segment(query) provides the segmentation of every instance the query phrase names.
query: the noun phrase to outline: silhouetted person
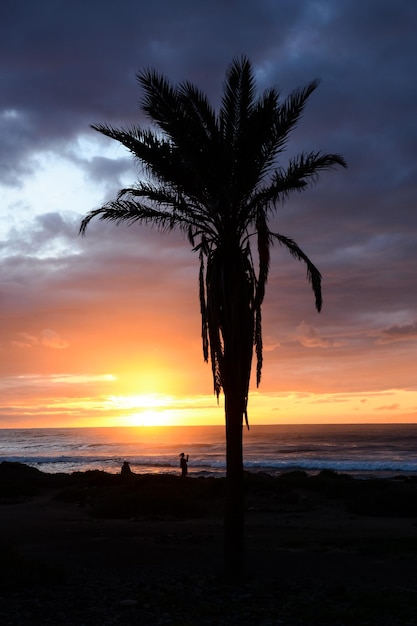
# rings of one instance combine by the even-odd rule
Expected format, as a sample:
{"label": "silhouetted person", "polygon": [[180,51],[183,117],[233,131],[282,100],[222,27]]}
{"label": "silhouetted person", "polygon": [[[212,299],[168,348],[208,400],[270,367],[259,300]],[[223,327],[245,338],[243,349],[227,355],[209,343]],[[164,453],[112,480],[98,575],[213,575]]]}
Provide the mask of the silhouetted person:
{"label": "silhouetted person", "polygon": [[182,453],[180,455],[180,465],[183,477],[187,476],[188,471],[188,467],[187,465],[189,458],[189,456],[185,457],[185,455],[186,454]]}
{"label": "silhouetted person", "polygon": [[124,462],[121,469],[121,474],[125,476],[127,476],[132,474],[132,471],[128,462],[126,461],[124,461]]}

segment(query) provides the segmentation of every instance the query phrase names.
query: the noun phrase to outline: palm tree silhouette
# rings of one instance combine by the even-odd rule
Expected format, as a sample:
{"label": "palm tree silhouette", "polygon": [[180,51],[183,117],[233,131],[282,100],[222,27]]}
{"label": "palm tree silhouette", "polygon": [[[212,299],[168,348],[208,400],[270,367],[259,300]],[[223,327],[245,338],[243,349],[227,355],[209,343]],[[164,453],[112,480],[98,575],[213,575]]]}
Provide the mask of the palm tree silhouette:
{"label": "palm tree silhouette", "polygon": [[155,125],[151,128],[134,127],[117,129],[105,124],[95,124],[92,128],[126,146],[145,168],[146,180],[140,179],[134,187],[121,190],[116,199],[87,214],[81,222],[80,231],[84,235],[89,222],[96,217],[118,224],[140,222],[156,225],[164,230],[180,229],[185,232],[194,252],[198,253],[200,262],[199,282],[204,360],[211,362],[215,393],[218,398],[222,389],[225,399],[226,450],[227,469],[224,536],[226,571],[236,574],[242,573],[244,564],[243,419],[248,425],[247,408],[253,350],[256,354],[256,383],[260,384],[262,364],[262,335],[261,310],[270,264],[270,246],[277,243],[287,248],[291,255],[305,264],[315,297],[316,309],[320,311],[322,303],[320,272],[292,239],[270,230],[269,224],[279,202],[284,201],[292,191],[301,191],[317,180],[319,172],[346,165],[341,155],[304,152],[290,159],[285,168],[277,163],[286,146],[290,132],[296,125],[309,97],[319,84],[316,80],[294,91],[282,102],[277,88],[270,88],[257,97],[254,74],[250,61],[244,56],[233,60],[227,71],[220,109],[217,114],[204,93],[188,81],[175,86],[154,70],[145,70],[136,75],[144,94],[140,107]]}

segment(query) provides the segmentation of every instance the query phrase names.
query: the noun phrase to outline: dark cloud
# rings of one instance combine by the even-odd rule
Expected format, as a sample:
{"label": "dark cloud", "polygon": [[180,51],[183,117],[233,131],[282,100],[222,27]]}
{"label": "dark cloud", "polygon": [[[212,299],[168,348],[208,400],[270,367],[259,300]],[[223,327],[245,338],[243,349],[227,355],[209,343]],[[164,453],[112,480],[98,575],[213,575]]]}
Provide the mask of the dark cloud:
{"label": "dark cloud", "polygon": [[401,341],[408,341],[417,340],[417,320],[413,324],[409,324],[401,326],[399,325],[392,326],[388,328],[381,329],[378,335],[377,343],[382,344]]}
{"label": "dark cloud", "polygon": [[[129,122],[135,118],[140,95],[135,80],[136,71],[145,66],[155,66],[175,80],[195,80],[217,100],[225,68],[233,56],[248,53],[258,69],[261,88],[277,81],[287,91],[317,76],[323,79],[320,95],[312,99],[310,121],[303,129],[303,136],[316,143],[325,126],[325,134],[333,139],[346,139],[354,147],[354,132],[367,153],[371,145],[363,140],[372,135],[387,146],[387,139],[395,143],[391,130],[399,115],[411,114],[415,100],[410,91],[410,78],[416,54],[413,24],[417,18],[417,8],[405,0],[394,3],[390,0],[380,1],[377,12],[373,0],[354,5],[350,2],[269,2],[201,2],[157,0],[145,5],[124,0],[120,3],[40,0],[36,5],[24,0],[8,1],[3,9],[0,45],[0,111],[17,112],[18,118],[2,120],[2,144],[8,148],[6,163],[29,155],[31,151],[88,130],[89,124],[96,121]],[[325,109],[325,114],[314,120]]]}
{"label": "dark cloud", "polygon": [[126,158],[114,159],[103,157],[94,157],[84,166],[88,175],[93,182],[104,182],[113,187],[120,188],[122,184],[119,177],[127,172],[131,172],[133,181],[133,174],[132,159],[127,157]]}
{"label": "dark cloud", "polygon": [[[41,0],[34,6],[26,0],[18,0],[5,6],[0,34],[0,111],[17,116],[12,120],[8,117],[2,119],[2,142],[8,149],[1,160],[8,163],[11,156],[18,166],[34,150],[38,150],[81,132],[88,132],[89,124],[99,121],[130,122],[137,116],[137,105],[140,96],[135,79],[136,71],[145,66],[155,66],[175,80],[191,79],[218,93],[225,65],[232,56],[260,49],[257,58],[262,58],[263,38],[272,42],[285,27],[286,20],[293,20],[295,11],[286,3],[283,15],[288,14],[287,19],[277,19],[275,8],[269,2],[251,3],[175,2],[160,0],[147,4],[124,1],[117,3],[92,1],[87,3],[78,0],[74,2]],[[6,182],[14,181],[10,174]],[[232,27],[235,36],[230,37]]]}

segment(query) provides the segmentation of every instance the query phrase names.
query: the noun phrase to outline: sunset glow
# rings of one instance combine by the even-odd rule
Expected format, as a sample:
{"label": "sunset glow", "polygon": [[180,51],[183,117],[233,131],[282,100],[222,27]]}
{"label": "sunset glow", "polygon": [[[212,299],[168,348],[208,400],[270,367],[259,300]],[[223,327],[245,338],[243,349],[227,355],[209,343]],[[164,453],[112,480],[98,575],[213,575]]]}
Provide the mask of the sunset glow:
{"label": "sunset glow", "polygon": [[159,394],[145,394],[134,396],[113,396],[109,397],[110,406],[115,410],[122,410],[126,417],[123,418],[123,425],[130,426],[150,426],[173,425],[170,414],[169,407],[173,401],[172,397],[166,396]]}

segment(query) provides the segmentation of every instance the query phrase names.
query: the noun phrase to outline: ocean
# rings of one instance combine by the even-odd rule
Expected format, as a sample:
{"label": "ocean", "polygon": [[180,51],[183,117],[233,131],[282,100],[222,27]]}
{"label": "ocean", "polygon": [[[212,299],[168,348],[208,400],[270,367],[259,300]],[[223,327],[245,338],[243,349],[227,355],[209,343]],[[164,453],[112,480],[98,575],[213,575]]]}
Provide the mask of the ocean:
{"label": "ocean", "polygon": [[[179,474],[179,453],[189,454],[189,476],[224,476],[226,467],[224,426],[166,427],[51,428],[31,429],[0,429],[0,461],[12,461],[24,463],[49,473],[101,470],[118,474],[124,461],[128,461],[135,473]],[[417,424],[344,425],[282,425],[262,426],[252,425],[250,431],[244,430],[244,469],[251,472],[264,472],[274,475],[293,470],[302,470],[313,474],[325,469],[362,477],[390,477],[398,475],[417,475]]]}

